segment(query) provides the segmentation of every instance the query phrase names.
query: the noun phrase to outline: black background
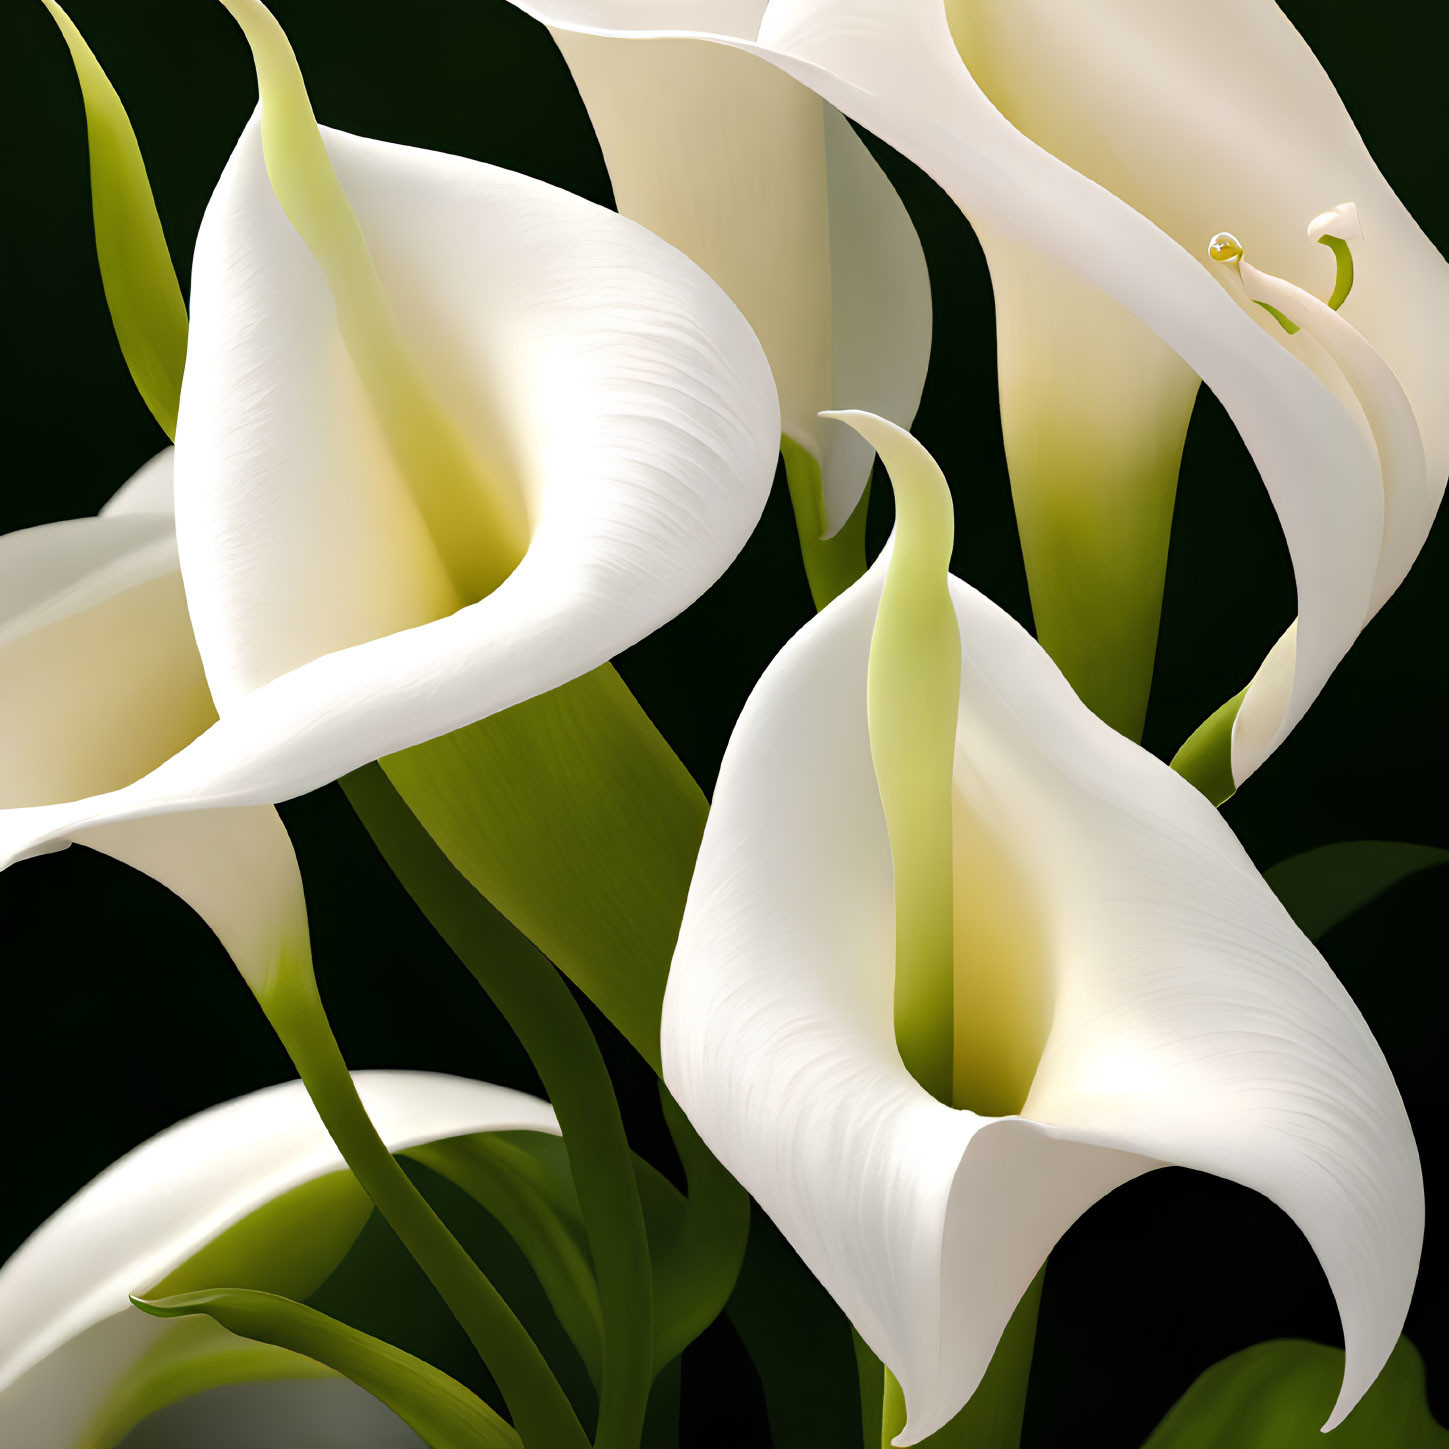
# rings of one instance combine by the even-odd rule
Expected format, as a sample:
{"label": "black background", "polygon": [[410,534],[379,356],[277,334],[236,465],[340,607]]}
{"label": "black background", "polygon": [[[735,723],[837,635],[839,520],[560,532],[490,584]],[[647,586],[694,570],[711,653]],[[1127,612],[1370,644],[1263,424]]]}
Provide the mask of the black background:
{"label": "black background", "polygon": [[[0,1255],[115,1157],[184,1115],[292,1074],[254,1005],[206,928],[155,884],[87,851],[31,861],[0,879],[0,1089],[4,1150]],[[1259,1197],[1217,1179],[1169,1169],[1128,1186],[1088,1213],[1051,1258],[1026,1438],[1032,1446],[1134,1446],[1202,1368],[1237,1348],[1283,1334],[1338,1342],[1335,1309],[1310,1251],[1289,1220]],[[6,530],[91,512],[165,441],[134,392],[109,327],[91,236],[83,114],[66,50],[38,0],[7,0],[0,34],[5,108],[6,345],[11,359],[0,526]],[[276,0],[323,122],[361,133],[481,157],[609,203],[608,181],[582,106],[545,31],[499,0]],[[1260,866],[1329,841],[1370,837],[1445,844],[1449,548],[1442,519],[1410,579],[1373,623],[1300,728],[1225,812]],[[534,1087],[527,1059],[382,866],[335,786],[282,807],[307,878],[320,980],[352,1065],[426,1067]],[[1214,399],[1204,393],[1188,437],[1146,744],[1164,755],[1245,679],[1295,611],[1287,551],[1251,463]],[[256,98],[248,52],[222,7],[205,0],[75,0],[69,10],[124,98],[139,138],[184,287],[192,241],[211,187]],[[916,220],[930,263],[935,304],[933,366],[916,430],[951,478],[959,507],[956,570],[1024,620],[1030,619],[995,413],[993,315],[984,262],[967,223],[931,182],[897,157],[876,148]],[[1322,943],[1383,1045],[1415,1121],[1427,1178],[1431,1227],[1409,1332],[1425,1354],[1438,1417],[1449,1420],[1443,1105],[1445,1027],[1444,872],[1406,882]],[[693,609],[620,660],[621,669],[671,743],[708,790],[735,714],[770,656],[811,614],[785,500],[779,487],[758,533],[725,579]],[[1284,7],[1325,63],[1386,175],[1441,251],[1449,241],[1442,33],[1427,35],[1424,0],[1293,0]],[[756,1442],[756,1391],[723,1329],[687,1363],[687,1446]],[[878,488],[871,529],[878,540],[889,525],[888,490]],[[615,1049],[630,1100],[644,1094]]]}

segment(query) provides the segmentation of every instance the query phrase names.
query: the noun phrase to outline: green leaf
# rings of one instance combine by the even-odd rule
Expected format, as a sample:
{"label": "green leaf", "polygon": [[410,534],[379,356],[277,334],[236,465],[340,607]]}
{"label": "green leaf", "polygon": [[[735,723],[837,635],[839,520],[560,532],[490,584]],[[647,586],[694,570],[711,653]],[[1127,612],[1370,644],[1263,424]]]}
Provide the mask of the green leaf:
{"label": "green leaf", "polygon": [[703,794],[610,665],[605,665],[561,687],[459,731],[384,759],[381,763],[397,792],[458,871],[588,996],[658,1072],[660,1015],[664,986],[707,809]]}
{"label": "green leaf", "polygon": [[1342,1350],[1299,1340],[1278,1340],[1256,1345],[1215,1364],[1196,1380],[1146,1442],[1143,1449],[1323,1449],[1447,1449],[1449,1432],[1434,1421],[1427,1406],[1424,1364],[1413,1344],[1402,1337],[1380,1376],[1343,1423],[1326,1438],[1321,1432],[1338,1394],[1345,1360]]}
{"label": "green leaf", "polygon": [[1264,873],[1268,883],[1307,936],[1315,940],[1403,880],[1426,869],[1449,864],[1449,850],[1417,844],[1382,841],[1352,841],[1317,847],[1281,862]]}
{"label": "green leaf", "polygon": [[138,1308],[163,1319],[205,1314],[235,1335],[304,1355],[352,1380],[395,1412],[434,1449],[521,1449],[521,1440],[507,1422],[455,1380],[420,1359],[287,1298],[253,1290],[223,1288],[152,1300],[132,1299]]}
{"label": "green leaf", "polygon": [[142,398],[168,437],[174,438],[188,330],[187,314],[135,135],[121,101],[84,39],[56,0],[43,0],[67,43],[80,84],[87,122],[93,214],[99,265],[114,329],[127,365]]}
{"label": "green leaf", "polygon": [[350,1171],[340,1170],[302,1184],[277,1197],[220,1234],[148,1291],[147,1296],[169,1296],[219,1282],[301,1298],[309,1297],[336,1268],[356,1240],[374,1207]]}

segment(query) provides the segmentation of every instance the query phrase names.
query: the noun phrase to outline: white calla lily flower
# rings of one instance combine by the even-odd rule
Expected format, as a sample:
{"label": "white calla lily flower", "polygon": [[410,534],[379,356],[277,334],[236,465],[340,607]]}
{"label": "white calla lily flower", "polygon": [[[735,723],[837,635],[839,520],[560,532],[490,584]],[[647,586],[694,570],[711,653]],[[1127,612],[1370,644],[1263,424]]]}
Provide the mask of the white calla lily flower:
{"label": "white calla lily flower", "polygon": [[[192,624],[219,721],[140,780],[106,793],[71,792],[0,814],[0,863],[62,844],[115,822],[215,807],[278,803],[374,759],[449,732],[578,677],[669,620],[719,576],[749,535],[767,497],[779,443],[778,403],[765,356],[738,309],[697,266],[639,225],[546,184],[465,159],[327,132],[326,148],[385,295],[381,305],[418,370],[394,371],[363,316],[351,294],[336,302],[329,275],[287,218],[270,182],[257,121],[245,130],[204,216],[192,271],[192,321],[176,445],[177,544]],[[399,437],[430,463],[444,454],[429,418],[377,415],[420,375],[455,432],[446,442],[474,471],[411,476],[396,462]]]}
{"label": "white calla lily flower", "polygon": [[648,0],[516,0],[522,9],[547,24],[573,72],[603,150],[620,212],[646,225],[705,268],[736,302],[762,342],[780,391],[783,436],[814,465],[814,506],[804,508],[796,456],[786,456],[808,555],[807,513],[818,536],[834,536],[858,504],[869,474],[873,454],[864,439],[843,429],[823,429],[817,414],[835,406],[863,407],[908,427],[920,400],[930,351],[931,299],[924,258],[905,206],[848,122],[814,93],[760,58],[698,39],[638,40],[639,33],[664,24],[755,38],[764,0],[718,0],[663,6]]}
{"label": "white calla lily flower", "polygon": [[[1116,1186],[1165,1163],[1193,1167],[1254,1187],[1291,1214],[1319,1257],[1339,1304],[1347,1348],[1346,1378],[1329,1426],[1340,1421],[1376,1376],[1398,1338],[1415,1278],[1423,1227],[1422,1183],[1412,1134],[1387,1064],[1350,998],[1268,888],[1215,808],[1184,779],[1091,714],[1041,648],[1011,619],[960,580],[949,580],[960,637],[960,685],[952,779],[954,1100],[994,1103],[976,1112],[943,1105],[906,1070],[893,1026],[896,927],[892,856],[867,721],[867,669],[889,551],[863,580],[802,630],[771,664],[742,713],[721,768],[664,1001],[663,1077],[709,1147],[756,1197],[901,1384],[910,1420],[898,1443],[916,1443],[947,1423],[975,1391],[1011,1314],[1057,1240],[1086,1208]],[[918,443],[881,420],[854,415],[898,480],[935,470]]]}
{"label": "white calla lily flower", "polygon": [[[693,35],[770,60],[915,162],[953,196],[984,242],[997,294],[1004,418],[1040,629],[1090,698],[1107,676],[1102,712],[1130,729],[1144,708],[1176,463],[1199,378],[1226,407],[1255,460],[1282,524],[1298,584],[1299,619],[1246,691],[1230,741],[1231,783],[1240,784],[1293,729],[1372,613],[1385,582],[1408,567],[1426,532],[1449,474],[1449,269],[1383,179],[1317,61],[1272,0],[1228,0],[1214,7],[1121,0],[1073,15],[1034,0],[770,0],[767,5],[702,6]],[[1427,464],[1423,485],[1388,478],[1415,446],[1400,408],[1391,439],[1366,415],[1376,405],[1342,369],[1341,349],[1320,356],[1315,318],[1293,319],[1309,338],[1290,337],[1207,257],[1209,239],[1230,229],[1257,266],[1308,293],[1328,295],[1335,265],[1319,234],[1350,242],[1357,279],[1341,316],[1402,387]],[[639,4],[640,33],[666,39],[697,20],[689,7]],[[1115,645],[1071,638],[1081,619],[1102,622],[1098,610],[1120,622],[1133,660],[1113,660]],[[1092,560],[1081,594],[1060,585],[1074,555]],[[1336,211],[1338,232],[1318,231],[1321,216]]]}
{"label": "white calla lily flower", "polygon": [[[211,1411],[242,1418],[260,1442],[274,1442],[297,1410],[339,1420],[360,1436],[349,1441],[375,1449],[418,1442],[388,1410],[308,1359],[230,1336],[206,1319],[158,1319],[135,1310],[128,1300],[161,1284],[261,1211],[310,1184],[327,1190],[248,1240],[247,1252],[224,1259],[230,1282],[254,1273],[263,1287],[278,1273],[314,1290],[350,1245],[370,1209],[298,1081],[293,1081],[221,1104],[173,1126],[114,1163],[42,1225],[0,1270],[0,1441],[29,1449],[107,1449],[148,1407],[170,1401],[185,1369],[194,1373],[190,1389],[233,1384],[209,1410],[205,1393],[188,1412],[192,1420]],[[548,1103],[496,1085],[422,1072],[362,1071],[353,1078],[379,1134],[393,1152],[456,1136],[495,1131],[559,1132]],[[322,1379],[279,1392],[277,1379]]]}
{"label": "white calla lily flower", "polygon": [[[187,612],[170,509],[173,455],[167,448],[124,484],[98,515],[25,529],[0,537],[0,674],[7,703],[0,725],[0,809],[27,816],[31,810],[127,787],[192,742],[217,718]],[[148,873],[191,904],[210,925],[250,983],[262,981],[287,944],[307,939],[302,887],[290,841],[273,807],[260,805],[114,823],[77,831],[71,838]]]}

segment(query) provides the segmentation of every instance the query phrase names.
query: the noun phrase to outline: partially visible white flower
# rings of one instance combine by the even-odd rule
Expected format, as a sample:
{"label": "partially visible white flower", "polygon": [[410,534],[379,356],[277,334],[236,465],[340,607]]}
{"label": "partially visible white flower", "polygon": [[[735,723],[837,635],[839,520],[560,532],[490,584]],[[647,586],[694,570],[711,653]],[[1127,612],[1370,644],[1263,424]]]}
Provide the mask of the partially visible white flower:
{"label": "partially visible white flower", "polygon": [[[1118,0],[1066,9],[1050,0],[746,0],[736,5],[639,3],[633,23],[657,37],[688,35],[767,59],[911,159],[953,196],[983,241],[997,297],[1004,421],[1040,623],[1095,669],[1125,667],[1120,699],[1145,703],[1176,461],[1200,377],[1229,412],[1259,468],[1285,533],[1298,584],[1298,623],[1248,693],[1230,755],[1233,782],[1242,782],[1297,724],[1376,606],[1422,545],[1449,470],[1449,268],[1380,175],[1325,73],[1273,0],[1226,0],[1213,6]],[[1218,275],[1206,247],[1216,232],[1233,231],[1257,268],[1325,298],[1333,287],[1334,261],[1309,224],[1348,201],[1357,210],[1356,281],[1341,315],[1396,378],[1410,407],[1427,466],[1423,486],[1396,487],[1360,391],[1310,337],[1293,336]],[[1100,613],[1138,620],[1129,663],[1095,640]],[[594,25],[613,5],[560,0],[556,10]],[[1076,590],[1061,583],[1074,555],[1094,559]]]}
{"label": "partially visible white flower", "polygon": [[[1036,642],[1007,616],[960,580],[949,580],[960,638],[960,685],[952,781],[954,1098],[978,1110],[957,1110],[927,1093],[904,1066],[893,1025],[897,891],[867,717],[867,668],[889,550],[867,576],[802,630],[771,664],[745,707],[723,760],[665,996],[662,1037],[664,1079],[709,1147],[754,1195],[902,1385],[910,1422],[899,1443],[917,1443],[949,1421],[975,1390],[1014,1308],[1055,1243],[1080,1213],[1115,1186],[1165,1163],[1194,1167],[1256,1188],[1292,1216],[1316,1251],[1339,1304],[1347,1350],[1345,1379],[1328,1427],[1338,1424],[1379,1372],[1399,1336],[1416,1274],[1423,1228],[1422,1182],[1412,1134],[1387,1064],[1352,1001],[1257,872],[1219,813],[1184,779],[1091,714]],[[935,467],[913,439],[881,420],[855,415],[896,478],[919,477]]]}
{"label": "partially visible white flower", "polygon": [[[99,515],[34,527],[0,537],[0,682],[6,703],[0,718],[0,809],[20,812],[108,792],[129,785],[181,750],[212,725],[216,716],[188,616],[170,510],[173,454],[167,448],[121,487]],[[71,838],[146,872],[186,900],[203,916],[253,985],[264,979],[288,942],[305,944],[305,910],[295,856],[275,809],[262,805],[92,826]]]}
{"label": "partially visible white flower", "polygon": [[[17,758],[18,808],[0,814],[0,862],[54,847],[122,821],[285,800],[379,757],[458,728],[576,678],[679,613],[720,574],[749,535],[769,491],[779,440],[778,405],[765,356],[738,310],[702,270],[642,227],[553,187],[467,160],[328,132],[325,141],[384,294],[378,313],[393,321],[472,471],[410,475],[397,462],[400,436],[427,452],[438,440],[416,417],[381,416],[398,395],[358,369],[378,359],[277,200],[254,121],[242,137],[204,216],[192,273],[192,320],[176,447],[177,543],[187,606],[218,722],[178,732],[171,755],[139,780],[88,779],[59,793],[32,777],[34,755]],[[68,699],[26,705],[58,741],[66,736]]]}
{"label": "partially visible white flower", "polygon": [[[304,1387],[322,1412],[366,1433],[358,1449],[417,1443],[388,1410],[308,1359],[230,1336],[208,1319],[156,1319],[132,1308],[128,1295],[143,1295],[181,1271],[222,1236],[306,1183],[331,1187],[271,1226],[259,1218],[240,1260],[227,1262],[228,1283],[187,1283],[188,1287],[239,1286],[238,1273],[262,1287],[300,1295],[316,1288],[348,1248],[371,1207],[345,1169],[344,1164],[299,1082],[289,1082],[213,1107],[162,1132],[109,1167],[39,1228],[0,1270],[0,1441],[26,1449],[105,1449],[133,1423],[134,1406],[173,1400],[179,1382],[189,1394],[214,1386],[323,1378]],[[392,1151],[478,1132],[523,1130],[558,1134],[556,1119],[547,1102],[498,1086],[428,1072],[364,1071],[353,1078],[381,1138]],[[189,1420],[217,1411],[244,1416],[259,1443],[270,1443],[305,1399],[261,1389],[196,1401]]]}
{"label": "partially visible white flower", "polygon": [[817,414],[832,407],[865,407],[908,427],[920,398],[930,352],[931,302],[924,257],[905,207],[850,125],[832,106],[764,60],[698,39],[650,40],[650,27],[695,28],[753,39],[763,7],[761,0],[693,0],[666,6],[639,0],[516,0],[520,8],[547,24],[572,70],[602,147],[619,209],[673,244],[709,272],[739,306],[763,344],[780,391],[783,434],[821,468],[826,535],[835,534],[858,502],[869,474],[872,452],[863,439],[843,429],[823,429]]}

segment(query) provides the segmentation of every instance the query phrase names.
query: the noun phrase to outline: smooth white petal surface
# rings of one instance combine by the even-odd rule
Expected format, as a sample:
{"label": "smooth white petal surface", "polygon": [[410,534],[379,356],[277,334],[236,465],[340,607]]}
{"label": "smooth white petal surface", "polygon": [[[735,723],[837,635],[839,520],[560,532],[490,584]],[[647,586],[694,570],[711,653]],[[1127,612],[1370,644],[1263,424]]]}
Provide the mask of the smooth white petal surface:
{"label": "smooth white petal surface", "polygon": [[667,621],[715,580],[748,536],[766,499],[778,452],[778,407],[767,362],[743,318],[709,277],[641,226],[542,183],[458,158],[328,133],[328,146],[398,314],[432,379],[481,454],[509,468],[526,501],[533,532],[525,558],[494,592],[458,609],[416,503],[391,462],[343,346],[324,276],[271,194],[255,123],[245,132],[205,215],[193,270],[192,325],[176,450],[177,529],[188,604],[221,722],[140,783],[101,799],[0,816],[0,861],[29,853],[96,825],[179,809],[280,802],[371,760],[457,728],[577,677]]}
{"label": "smooth white petal surface", "polygon": [[7,704],[0,722],[0,806],[31,805],[78,798],[131,783],[194,739],[215,718],[187,616],[170,519],[151,514],[69,520],[5,535],[0,545],[0,684]]}
{"label": "smooth white petal surface", "polygon": [[[321,270],[272,195],[254,122],[230,161],[202,224],[194,269],[192,331],[177,446],[178,540],[201,651],[222,716],[249,691],[322,655],[437,620],[392,648],[416,660],[410,678],[395,683],[377,647],[325,663],[311,691],[315,711],[352,710],[380,689],[391,707],[377,712],[369,758],[455,727],[583,672],[673,616],[721,573],[756,522],[772,472],[765,453],[778,429],[773,389],[757,342],[722,292],[684,258],[636,225],[545,183],[456,157],[326,132],[328,147],[400,321],[435,387],[481,457],[521,492],[534,530],[527,556],[507,582],[479,603],[459,610],[407,482],[396,473],[337,330],[334,304]],[[536,664],[515,684],[521,657]]]}
{"label": "smooth white petal surface", "polygon": [[840,429],[822,430],[817,414],[828,408],[864,407],[908,426],[918,404],[930,351],[931,301],[924,257],[905,208],[862,142],[838,112],[766,61],[700,39],[637,39],[652,26],[695,27],[753,39],[764,7],[759,3],[695,6],[526,0],[519,7],[550,26],[582,94],[605,155],[619,209],[669,241],[706,269],[741,308],[765,348],[780,392],[783,432],[820,461],[829,532],[844,523],[864,489],[872,458],[860,437]]}
{"label": "smooth white petal surface", "polygon": [[[830,261],[833,352],[831,410],[864,409],[907,428],[915,417],[927,375],[932,335],[932,300],[925,258],[907,211],[891,184],[845,117],[828,104],[824,109],[830,220]],[[862,495],[873,461],[873,450],[861,435],[849,429],[833,428],[825,435],[822,480],[828,526],[832,529],[845,521]]]}
{"label": "smooth white petal surface", "polygon": [[1223,229],[1238,235],[1255,264],[1325,298],[1332,289],[1335,259],[1306,232],[1311,220],[1349,200],[1358,216],[1339,219],[1333,234],[1352,238],[1356,283],[1342,314],[1387,361],[1404,383],[1424,432],[1439,493],[1449,466],[1449,343],[1449,269],[1380,174],[1327,74],[1273,0],[1231,0],[1215,5],[1163,5],[1151,0],[1108,0],[1090,10],[1066,10],[1045,0],[947,0],[954,38],[977,83],[1014,124],[1053,154],[1118,195],[1167,232],[1201,263],[1208,239]]}
{"label": "smooth white petal surface", "polygon": [[[0,1271],[0,1438],[28,1449],[67,1449],[122,1373],[172,1325],[132,1310],[127,1296],[150,1288],[227,1229],[283,1193],[345,1166],[299,1082],[288,1082],[209,1109],[172,1127],[113,1164],[37,1230]],[[547,1102],[494,1085],[431,1073],[372,1071],[355,1073],[358,1090],[379,1133],[394,1152],[429,1141],[484,1131],[529,1130],[557,1133],[556,1119]]]}
{"label": "smooth white petal surface", "polygon": [[1382,494],[1375,451],[1328,390],[1230,297],[1202,263],[1131,206],[1030,141],[995,108],[960,61],[940,0],[852,0],[826,6],[818,0],[773,0],[759,38],[787,69],[911,158],[938,181],[979,229],[1067,269],[1120,303],[1174,350],[1223,402],[1253,455],[1280,518],[1294,565],[1300,602],[1297,663],[1289,705],[1272,742],[1275,746],[1297,722],[1356,636],[1365,615],[1382,535]]}
{"label": "smooth white petal surface", "polygon": [[1163,1162],[1196,1167],[1254,1186],[1291,1214],[1314,1246],[1338,1300],[1350,1357],[1335,1423],[1370,1383],[1397,1339],[1416,1271],[1424,1210],[1417,1158],[1401,1101],[1370,1032],[1324,962],[1281,907],[1215,810],[1185,780],[1093,717],[1032,639],[966,584],[953,584],[963,648],[956,805],[976,848],[957,858],[957,964],[976,932],[1037,940],[1050,1022],[1022,1116],[988,1119],[937,1103],[904,1071],[892,1031],[893,898],[890,853],[871,760],[866,715],[866,665],[883,570],[880,564],[800,633],[772,663],[743,712],[722,766],[664,1003],[664,1078],[712,1150],[754,1194],[905,1388],[910,1424],[900,1443],[916,1442],[946,1423],[972,1393],[1017,1299],[1069,1222],[1112,1186]]}
{"label": "smooth white petal surface", "polygon": [[[1246,339],[1204,287],[1204,242],[1224,226],[1252,236],[1254,255],[1270,269],[1328,293],[1333,258],[1304,234],[1309,218],[1349,196],[1358,206],[1357,281],[1344,313],[1401,379],[1423,437],[1433,501],[1441,496],[1449,463],[1449,270],[1375,168],[1330,82],[1276,5],[1262,0],[1196,7],[1121,0],[1072,16],[1036,2],[941,5],[938,0],[772,0],[759,37],[791,71],[918,162],[945,187],[979,229],[1005,293],[1008,320],[1026,310],[1013,285],[1020,272],[1063,270],[1104,291],[1159,335],[1223,400],[1257,461],[1287,537],[1300,595],[1297,647],[1288,693],[1257,757],[1233,751],[1238,782],[1291,731],[1369,615],[1381,571],[1378,460],[1362,441],[1326,471],[1322,443],[1356,421],[1327,415],[1327,402],[1283,356],[1273,361]],[[1136,405],[1160,392],[1156,427],[1171,435],[1186,419],[1171,360],[1144,357],[1122,383]],[[1091,355],[1097,342],[1069,313],[1049,326],[1054,345]],[[1245,320],[1282,354],[1281,333],[1261,315]]]}
{"label": "smooth white petal surface", "polygon": [[[1365,240],[1354,244],[1375,281],[1349,298],[1346,315],[1398,373],[1417,414],[1436,494],[1448,469],[1449,271],[1378,174],[1328,81],[1301,39],[1269,0],[1235,0],[1225,9],[1121,0],[1074,18],[1007,1],[950,9],[940,0],[771,0],[752,38],[745,5],[722,21],[658,5],[579,4],[576,24],[615,25],[621,7],[658,35],[716,23],[713,39],[771,60],[922,167],[956,200],[981,235],[1006,293],[1009,320],[1030,309],[1017,280],[1046,276],[1051,290],[1095,288],[1157,335],[1224,402],[1257,462],[1286,534],[1300,596],[1297,648],[1288,696],[1266,746],[1270,752],[1294,726],[1363,625],[1379,564],[1383,503],[1377,456],[1351,417],[1258,319],[1242,312],[1204,268],[1201,247],[1236,214],[1265,265],[1316,286],[1332,277],[1331,257],[1304,235],[1308,219],[1348,197],[1358,203]],[[1131,341],[1131,327],[1110,325],[1113,348],[1130,341],[1132,407],[1157,397],[1147,428],[1168,437],[1181,427],[1188,406],[1177,363]],[[1073,306],[1052,324],[1063,349],[1093,349],[1092,306]],[[1362,248],[1370,233],[1379,237],[1371,260]],[[963,65],[957,42],[987,89]],[[1037,345],[1016,336],[1016,352]]]}
{"label": "smooth white petal surface", "polygon": [[100,510],[102,515],[163,513],[168,515],[174,513],[174,447],[168,447],[157,454],[137,471],[111,498]]}
{"label": "smooth white petal surface", "polygon": [[[1438,491],[1427,473],[1424,444],[1410,401],[1393,369],[1348,321],[1321,300],[1281,278],[1264,273],[1244,260],[1236,265],[1244,297],[1270,305],[1301,328],[1293,347],[1330,385],[1338,387],[1345,408],[1358,420],[1377,451],[1384,503],[1384,525],[1376,573],[1364,620],[1369,620],[1404,580],[1427,536],[1436,510]],[[1234,779],[1240,783],[1267,758],[1288,705],[1295,668],[1297,631],[1296,624],[1277,642],[1252,681],[1232,725],[1231,762]]]}

